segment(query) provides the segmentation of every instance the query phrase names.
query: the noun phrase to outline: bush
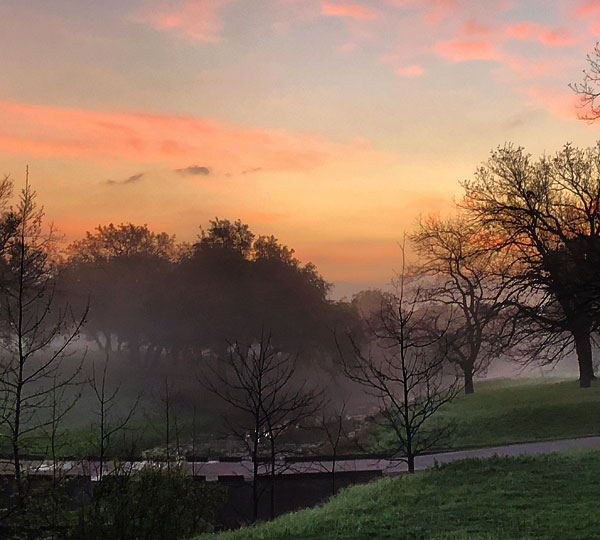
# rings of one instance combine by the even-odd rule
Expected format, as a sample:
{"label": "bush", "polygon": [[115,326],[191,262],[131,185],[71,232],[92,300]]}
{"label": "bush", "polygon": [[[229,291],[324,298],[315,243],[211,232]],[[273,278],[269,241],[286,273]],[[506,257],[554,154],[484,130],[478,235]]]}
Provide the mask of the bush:
{"label": "bush", "polygon": [[147,468],[136,474],[107,475],[96,488],[91,498],[82,508],[82,515],[73,537],[89,540],[138,539],[150,540],[187,538],[199,533],[212,531],[217,508],[225,502],[223,487],[183,474],[179,469],[169,470]]}

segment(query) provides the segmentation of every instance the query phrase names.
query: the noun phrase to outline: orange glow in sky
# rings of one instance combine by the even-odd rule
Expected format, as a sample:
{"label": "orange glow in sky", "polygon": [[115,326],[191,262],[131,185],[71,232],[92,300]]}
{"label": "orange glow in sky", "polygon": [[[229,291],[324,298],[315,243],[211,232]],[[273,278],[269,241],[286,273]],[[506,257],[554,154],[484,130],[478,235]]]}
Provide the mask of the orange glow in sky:
{"label": "orange glow in sky", "polygon": [[47,215],[71,239],[107,222],[136,222],[190,241],[214,217],[245,220],[256,234],[273,234],[296,251],[301,260],[314,262],[327,280],[339,283],[338,293],[386,283],[399,263],[398,242],[420,213],[449,212],[460,191],[459,181],[469,178],[491,149],[510,140],[534,153],[553,152],[569,141],[582,147],[595,144],[597,127],[577,120],[577,99],[567,84],[581,81],[586,56],[600,37],[600,2],[589,0],[565,1],[361,0],[145,0],[89,2],[3,0],[0,6],[0,164],[0,171],[22,184],[26,163]]}

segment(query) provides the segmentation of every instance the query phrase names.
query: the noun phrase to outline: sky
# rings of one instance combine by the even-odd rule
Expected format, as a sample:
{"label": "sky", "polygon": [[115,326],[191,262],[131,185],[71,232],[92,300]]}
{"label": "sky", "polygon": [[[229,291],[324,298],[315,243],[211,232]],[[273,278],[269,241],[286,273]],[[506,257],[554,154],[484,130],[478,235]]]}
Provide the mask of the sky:
{"label": "sky", "polygon": [[336,297],[388,282],[400,265],[399,243],[420,214],[449,214],[461,193],[460,182],[470,178],[492,149],[511,141],[536,155],[558,151],[567,141],[581,147],[595,145],[599,126],[579,120],[578,100],[567,84],[581,81],[587,57],[600,37],[600,0],[551,1],[369,0],[0,0],[0,174],[8,174],[22,187],[26,166],[47,216],[70,241],[101,224],[131,222],[177,235],[178,240],[192,241],[211,218],[242,219],[257,234],[272,234],[292,248],[303,262],[312,261],[327,280],[336,283]]}

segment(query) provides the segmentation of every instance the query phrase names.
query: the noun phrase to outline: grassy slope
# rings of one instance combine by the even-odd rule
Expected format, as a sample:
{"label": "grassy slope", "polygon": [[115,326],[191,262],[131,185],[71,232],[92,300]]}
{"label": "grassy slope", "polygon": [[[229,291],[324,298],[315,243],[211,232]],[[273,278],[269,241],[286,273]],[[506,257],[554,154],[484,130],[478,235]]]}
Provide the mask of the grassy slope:
{"label": "grassy slope", "polygon": [[[544,379],[504,379],[479,382],[476,386],[476,394],[460,397],[440,411],[438,417],[453,420],[456,424],[456,431],[441,449],[445,449],[490,446],[513,443],[576,437],[600,434],[600,381],[595,381],[591,389],[580,389],[576,380]],[[378,445],[385,448],[391,439],[391,435],[380,431],[377,435]]]}
{"label": "grassy slope", "polygon": [[597,503],[600,498],[600,451],[515,458],[494,458],[487,460],[468,460],[449,464],[436,469],[349,488],[323,506],[283,516],[273,522],[222,534],[201,536],[202,540],[292,540],[435,539],[456,540],[465,538],[495,540],[543,538],[560,540],[573,539],[596,539],[600,537],[600,515],[597,511]]}

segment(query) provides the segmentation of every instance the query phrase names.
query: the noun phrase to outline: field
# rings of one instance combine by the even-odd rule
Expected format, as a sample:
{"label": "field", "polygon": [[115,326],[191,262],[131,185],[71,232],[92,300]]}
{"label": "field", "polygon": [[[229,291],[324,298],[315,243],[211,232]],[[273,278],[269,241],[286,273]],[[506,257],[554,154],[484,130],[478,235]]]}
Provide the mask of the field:
{"label": "field", "polygon": [[[460,397],[440,411],[436,417],[454,423],[454,432],[437,450],[442,450],[491,446],[514,443],[577,437],[600,434],[600,381],[595,381],[590,389],[580,389],[575,379],[541,378],[499,379],[478,382],[475,394]],[[139,456],[147,449],[164,446],[165,436],[164,412],[160,387],[140,402],[129,428],[112,440],[112,450],[122,457]],[[218,455],[219,437],[224,435],[218,403],[210,402],[210,408],[198,406],[194,417],[193,408],[187,400],[173,399],[171,415],[171,445],[176,444],[176,438],[183,448],[190,449],[193,432],[196,438],[200,456],[207,451],[202,449],[202,441],[212,441],[211,455]],[[97,415],[93,413],[95,405],[89,393],[83,396],[79,406],[63,424],[58,452],[62,456],[86,456],[94,453],[90,444],[94,436],[93,423],[97,421]],[[121,412],[112,410],[111,421],[119,421],[135,401],[137,387],[127,384],[129,372],[123,374],[119,405]],[[367,438],[374,452],[385,452],[391,448],[393,437],[383,429],[378,429]],[[47,438],[41,433],[39,438],[30,439],[24,453],[44,455],[48,444]],[[4,439],[0,447],[0,453],[9,454],[8,440]],[[355,447],[345,445],[344,453],[359,452]]]}
{"label": "field", "polygon": [[272,522],[217,535],[202,535],[201,540],[362,540],[366,539],[423,540],[522,540],[536,538],[563,540],[571,539],[594,540],[599,537],[600,515],[597,511],[597,503],[600,498],[600,451],[588,451],[517,458],[496,458],[455,462],[435,469],[348,488],[323,506],[286,515]]}
{"label": "field", "polygon": [[[491,446],[514,443],[569,438],[600,434],[600,381],[593,381],[592,388],[580,389],[577,381],[552,378],[499,379],[479,382],[476,386],[476,394],[461,396],[439,412],[439,418],[452,421],[456,427],[452,435],[438,450]],[[392,440],[390,433],[379,430],[374,437],[378,450],[388,449]]]}

